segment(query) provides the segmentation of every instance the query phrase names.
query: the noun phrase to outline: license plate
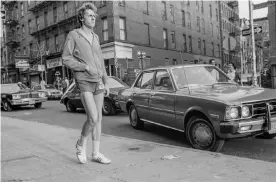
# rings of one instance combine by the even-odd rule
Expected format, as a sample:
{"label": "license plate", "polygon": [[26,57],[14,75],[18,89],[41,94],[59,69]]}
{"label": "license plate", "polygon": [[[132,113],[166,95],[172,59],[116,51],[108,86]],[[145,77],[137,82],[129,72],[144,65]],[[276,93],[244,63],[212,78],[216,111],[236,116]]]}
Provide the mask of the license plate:
{"label": "license plate", "polygon": [[35,104],[35,101],[29,101],[29,105]]}

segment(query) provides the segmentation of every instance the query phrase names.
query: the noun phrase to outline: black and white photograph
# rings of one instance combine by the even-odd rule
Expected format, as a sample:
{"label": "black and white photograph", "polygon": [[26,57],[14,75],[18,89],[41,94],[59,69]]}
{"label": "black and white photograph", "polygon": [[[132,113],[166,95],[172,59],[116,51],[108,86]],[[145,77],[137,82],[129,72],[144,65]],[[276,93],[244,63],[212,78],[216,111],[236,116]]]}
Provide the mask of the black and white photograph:
{"label": "black and white photograph", "polygon": [[200,182],[276,182],[276,0],[137,0],[85,1],[1,0],[0,42],[1,48],[1,182]]}

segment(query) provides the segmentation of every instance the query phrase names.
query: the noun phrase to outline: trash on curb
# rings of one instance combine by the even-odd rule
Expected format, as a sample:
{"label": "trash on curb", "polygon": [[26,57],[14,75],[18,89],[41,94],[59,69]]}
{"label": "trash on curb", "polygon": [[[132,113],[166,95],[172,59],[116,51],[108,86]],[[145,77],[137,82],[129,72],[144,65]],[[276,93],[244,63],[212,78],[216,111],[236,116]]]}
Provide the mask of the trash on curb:
{"label": "trash on curb", "polygon": [[164,156],[160,159],[165,160],[170,160],[178,158],[180,158],[180,156],[174,155],[167,155],[169,156]]}

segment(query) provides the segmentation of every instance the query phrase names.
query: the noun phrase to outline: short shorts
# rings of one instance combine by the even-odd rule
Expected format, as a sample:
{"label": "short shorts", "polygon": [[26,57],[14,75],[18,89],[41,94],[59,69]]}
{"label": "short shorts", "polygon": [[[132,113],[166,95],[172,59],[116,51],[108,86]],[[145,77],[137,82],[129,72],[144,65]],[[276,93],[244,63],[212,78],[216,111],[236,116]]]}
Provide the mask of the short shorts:
{"label": "short shorts", "polygon": [[103,83],[101,82],[103,81],[97,82],[92,82],[80,80],[76,81],[76,86],[80,89],[81,93],[84,92],[92,92],[94,96],[98,94],[103,93],[105,92],[105,88]]}

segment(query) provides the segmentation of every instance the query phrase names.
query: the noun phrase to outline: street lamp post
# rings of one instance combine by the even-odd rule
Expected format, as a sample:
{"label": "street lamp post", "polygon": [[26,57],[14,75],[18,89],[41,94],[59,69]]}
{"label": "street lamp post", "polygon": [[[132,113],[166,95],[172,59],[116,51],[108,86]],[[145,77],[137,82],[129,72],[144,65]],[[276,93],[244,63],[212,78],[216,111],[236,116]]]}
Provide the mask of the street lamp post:
{"label": "street lamp post", "polygon": [[141,62],[141,68],[143,71],[144,67],[144,63],[143,62],[146,57],[146,53],[141,51],[137,51],[138,60],[139,58]]}

